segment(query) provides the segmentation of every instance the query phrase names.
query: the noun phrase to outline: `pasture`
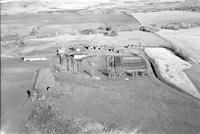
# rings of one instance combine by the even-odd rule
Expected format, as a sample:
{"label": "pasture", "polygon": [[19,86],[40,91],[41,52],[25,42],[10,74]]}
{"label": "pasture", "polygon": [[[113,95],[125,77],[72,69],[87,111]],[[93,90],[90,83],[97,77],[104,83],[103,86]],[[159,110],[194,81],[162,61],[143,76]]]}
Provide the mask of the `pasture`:
{"label": "pasture", "polygon": [[171,48],[174,48],[174,50],[179,52],[182,55],[189,58],[194,61],[198,63],[200,63],[200,32],[200,28],[196,27],[198,28],[186,29],[184,29],[176,31],[172,30],[162,30],[156,33],[164,39],[171,43]]}
{"label": "pasture", "polygon": [[173,23],[185,23],[190,24],[199,23],[200,21],[200,13],[193,12],[179,11],[162,11],[158,12],[154,12],[140,13],[132,13],[131,15],[133,16],[140,21],[142,25],[158,24],[159,25]]}
{"label": "pasture", "polygon": [[62,14],[24,14],[12,15],[8,16],[4,15],[1,16],[1,27],[2,31],[1,36],[3,36],[7,34],[11,34],[12,35],[16,34],[26,36],[24,35],[29,35],[29,33],[33,27],[37,27],[38,30],[42,29],[41,30],[48,33],[49,32],[56,32],[68,33],[76,27],[83,27],[87,28],[85,24],[93,25],[91,24],[102,25],[109,25],[113,26],[120,25],[133,25],[136,27],[140,26],[140,24],[138,20],[133,17],[129,15],[115,14],[72,14],[64,13]]}

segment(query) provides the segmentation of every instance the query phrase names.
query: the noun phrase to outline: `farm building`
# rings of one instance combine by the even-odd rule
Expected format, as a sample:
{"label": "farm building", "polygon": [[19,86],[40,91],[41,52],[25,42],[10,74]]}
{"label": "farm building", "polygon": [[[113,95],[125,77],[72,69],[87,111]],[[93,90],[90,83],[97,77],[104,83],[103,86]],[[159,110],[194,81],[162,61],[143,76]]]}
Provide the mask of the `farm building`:
{"label": "farm building", "polygon": [[[99,56],[95,55],[88,55],[87,53],[83,53],[78,52],[74,53],[66,53],[63,55],[59,55],[58,53],[59,64],[61,65],[61,69],[63,72],[70,71],[76,73],[81,71],[82,62],[86,61],[86,62],[95,64],[95,68],[92,69],[90,65],[89,67],[89,71],[93,70],[95,72],[91,73],[91,76],[95,75],[99,77],[99,75],[103,74],[107,76],[112,79],[119,78],[121,79],[129,77],[134,78],[135,78],[139,76],[143,76],[147,74],[147,69],[146,64],[143,58],[136,55],[128,54],[130,55],[125,54],[121,54],[115,53],[108,55],[103,55]],[[100,72],[99,74],[97,70],[102,70]],[[101,72],[103,69],[105,71]]]}
{"label": "farm building", "polygon": [[143,58],[142,58],[138,56],[107,56],[106,60],[107,64],[107,69],[109,73],[109,78],[111,78],[115,79],[117,77],[122,78],[120,77],[124,77],[124,75],[129,75],[133,78],[137,77],[138,75],[142,76],[148,73],[147,72],[146,64]]}
{"label": "farm building", "polygon": [[27,57],[29,56],[25,57],[23,56],[22,55],[21,60],[26,61],[44,61],[49,60],[45,57],[29,57],[31,56]]}
{"label": "farm building", "polygon": [[88,56],[88,54],[84,53],[66,53],[62,55],[58,54],[57,53],[58,57],[60,66],[61,64],[62,71],[66,72],[67,71],[71,71],[75,72],[73,73],[78,72],[81,62],[82,59]]}

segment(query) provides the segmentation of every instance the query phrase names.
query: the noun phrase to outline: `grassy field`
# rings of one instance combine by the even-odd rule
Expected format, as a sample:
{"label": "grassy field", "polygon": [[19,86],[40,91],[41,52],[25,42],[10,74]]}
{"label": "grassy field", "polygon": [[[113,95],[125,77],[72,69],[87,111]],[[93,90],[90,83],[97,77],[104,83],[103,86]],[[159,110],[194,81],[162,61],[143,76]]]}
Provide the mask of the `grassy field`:
{"label": "grassy field", "polygon": [[[120,32],[119,31],[118,36],[110,37],[112,36],[105,36],[101,34],[89,35],[71,35],[67,34],[58,36],[56,37],[42,38],[30,39],[26,39],[24,40],[25,46],[21,48],[13,49],[2,49],[2,54],[17,56],[25,55],[34,52],[38,51],[37,55],[42,55],[55,54],[55,52],[56,48],[61,47],[69,47],[70,45],[87,44],[98,46],[104,45],[109,46],[113,46],[117,47],[130,45],[137,46],[144,46],[142,47],[149,46],[154,46],[158,47],[161,46],[170,47],[170,44],[168,43],[163,39],[156,35],[152,33],[135,30],[136,31],[124,32]],[[38,52],[43,51],[43,54]]]}
{"label": "grassy field", "polygon": [[[125,12],[143,12],[160,11],[173,9],[180,10],[187,10],[188,7],[192,9],[199,6],[200,4],[199,0],[147,0],[119,0],[115,1],[111,0],[77,0],[73,1],[67,0],[61,0],[54,2],[56,1],[50,0],[46,1],[38,0],[30,0],[32,1],[20,0],[16,1],[12,0],[2,0],[1,3],[1,14],[12,14],[29,13],[33,13],[44,12],[48,13],[53,12],[57,12],[64,13],[62,12],[75,13],[100,13]],[[198,8],[197,11],[199,11]]]}
{"label": "grassy field", "polygon": [[[105,133],[124,133],[124,129],[126,133],[134,132],[132,133],[155,133],[155,134],[164,132],[167,133],[182,133],[187,132],[195,134],[199,132],[199,104],[194,102],[190,97],[184,97],[177,94],[171,89],[152,81],[149,77],[138,77],[137,79],[128,81],[116,80],[117,81],[109,80],[99,80],[95,81],[94,79],[83,77],[69,73],[61,74],[54,73],[55,79],[55,86],[47,91],[49,92],[46,98],[46,104],[53,104],[55,109],[59,112],[55,115],[61,118],[55,118],[64,120],[69,118],[73,119],[70,122],[66,121],[59,122],[59,127],[57,127],[59,131],[74,131],[81,133],[89,132],[98,134]],[[50,129],[52,125],[50,124],[55,124],[48,115],[52,115],[39,112],[32,113],[29,118],[29,123],[37,130],[41,125],[45,126],[40,130]],[[64,128],[63,124],[74,123],[76,127],[73,130],[73,125],[70,127]],[[44,75],[45,77],[40,80],[42,81],[49,78]],[[83,119],[90,120],[85,122],[81,123]],[[47,90],[42,88],[38,90]],[[32,118],[36,115],[36,118]],[[46,121],[50,123],[45,123]]]}
{"label": "grassy field", "polygon": [[[200,105],[198,100],[188,95],[184,95],[174,89],[154,79],[150,76],[139,77],[133,80],[112,80],[103,75],[100,80],[93,79],[83,71],[92,71],[87,61],[81,66],[81,74],[64,73],[60,73],[51,68],[51,62],[55,61],[57,47],[68,47],[72,45],[87,44],[98,46],[103,45],[117,47],[132,45],[134,48],[127,48],[127,52],[139,46],[148,47],[173,47],[177,48],[194,59],[200,62],[199,33],[200,28],[175,31],[162,30],[156,33],[144,32],[139,30],[119,32],[117,36],[105,36],[101,34],[82,35],[77,33],[80,30],[108,25],[113,26],[129,26],[140,27],[141,23],[147,25],[152,23],[163,24],[174,22],[180,22],[191,23],[200,22],[200,17],[199,13],[172,11],[155,12],[145,13],[134,13],[130,16],[124,12],[113,14],[114,10],[119,11],[130,8],[124,11],[143,11],[144,9],[151,10],[155,7],[159,9],[167,7],[175,7],[170,2],[174,0],[164,0],[163,5],[157,4],[152,0],[146,3],[142,0],[137,0],[133,2],[126,1],[118,2],[111,1],[111,4],[104,4],[85,9],[94,14],[87,14],[61,13],[55,13],[25,14],[46,10],[46,11],[57,10],[56,6],[64,7],[64,5],[49,5],[53,8],[43,7],[34,8],[38,4],[42,4],[40,0],[28,3],[22,1],[18,3],[20,8],[15,9],[13,3],[3,5],[3,10],[8,10],[12,15],[1,15],[1,37],[17,34],[28,38],[23,39],[24,46],[17,48],[2,48],[1,53],[2,58],[1,77],[2,82],[1,89],[1,133],[16,134],[24,132],[24,134],[31,133],[35,134],[37,130],[41,131],[45,134],[49,131],[57,133],[72,133],[88,134],[92,133],[101,134],[122,134],[126,133],[141,134],[151,133],[154,134],[167,133],[171,134],[182,133],[196,134],[200,132]],[[27,97],[26,90],[32,88],[33,84],[32,78],[34,73],[39,68],[44,68],[39,71],[38,80],[36,88],[40,92],[39,96],[41,107],[34,106]],[[27,56],[47,57],[49,61],[23,62],[16,58],[8,58],[8,54],[14,57]],[[197,88],[199,87],[198,74],[198,67],[185,70],[185,72]],[[100,74],[100,69],[105,66],[105,59],[95,59],[96,65],[95,76]],[[171,68],[174,77],[180,70]],[[190,83],[179,82],[185,87],[191,87]],[[29,35],[37,35],[41,38],[29,38]],[[112,14],[106,13],[110,8],[114,8]],[[98,14],[104,11],[106,14]],[[57,36],[46,36],[52,34]],[[23,14],[14,14],[23,12]],[[36,4],[31,6],[28,4]],[[47,86],[51,87],[47,90]],[[98,9],[100,7],[105,9]],[[98,50],[102,54],[101,50]]]}
{"label": "grassy field", "polygon": [[9,134],[20,133],[20,129],[24,127],[24,123],[27,119],[29,115],[32,110],[33,106],[32,102],[28,99],[27,95],[26,90],[32,88],[33,82],[32,78],[35,71],[39,68],[44,68],[49,66],[49,62],[23,62],[18,59],[14,58],[2,58],[1,56],[1,83],[2,81],[1,88],[1,128],[2,134],[5,130],[5,134]]}
{"label": "grassy field", "polygon": [[2,31],[1,36],[3,36],[7,34],[11,34],[28,35],[32,28],[37,26],[39,30],[40,29],[44,32],[49,32],[51,33],[52,31],[56,32],[62,32],[63,34],[63,30],[65,33],[71,32],[69,31],[75,29],[75,27],[84,27],[88,26],[83,24],[87,24],[92,25],[92,24],[101,25],[105,24],[106,25],[112,25],[110,26],[117,25],[133,25],[137,27],[141,24],[133,17],[129,15],[117,14],[70,14],[64,13],[62,14],[23,14],[6,16],[4,15],[1,16],[1,27]]}
{"label": "grassy field", "polygon": [[200,13],[191,12],[181,11],[163,11],[159,12],[155,12],[139,13],[132,13],[132,15],[142,23],[142,25],[156,24],[161,25],[161,24],[178,23],[183,23],[192,24],[198,22],[200,22]]}
{"label": "grassy field", "polygon": [[171,43],[172,43],[172,48],[174,48],[174,50],[180,53],[186,57],[190,58],[194,60],[199,63],[200,63],[200,37],[200,28],[193,28],[191,29],[185,29],[176,31],[172,30],[162,30],[158,32],[157,33],[157,34]]}
{"label": "grassy field", "polygon": [[136,45],[145,46],[169,46],[169,45],[166,41],[159,37],[151,33],[139,31],[135,30],[136,31],[126,32],[121,32],[117,35],[119,36],[112,37],[100,35],[94,35],[96,36],[92,39],[91,39],[90,43],[94,45],[96,44],[107,45],[125,46],[126,45],[133,45],[138,46]]}
{"label": "grassy field", "polygon": [[193,65],[191,68],[184,70],[184,71],[193,83],[196,87],[199,92],[200,92],[200,78],[199,80],[200,72],[200,65],[199,64],[195,64],[197,65]]}

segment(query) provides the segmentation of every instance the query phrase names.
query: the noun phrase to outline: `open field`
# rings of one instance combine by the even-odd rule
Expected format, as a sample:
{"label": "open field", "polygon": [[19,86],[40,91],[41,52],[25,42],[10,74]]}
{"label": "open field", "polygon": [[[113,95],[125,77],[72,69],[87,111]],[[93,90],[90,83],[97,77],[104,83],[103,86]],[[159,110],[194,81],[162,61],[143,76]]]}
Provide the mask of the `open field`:
{"label": "open field", "polygon": [[171,48],[175,48],[173,49],[178,52],[189,59],[193,59],[192,60],[197,62],[200,63],[200,37],[200,28],[194,28],[190,29],[185,29],[176,31],[172,30],[162,30],[156,33],[160,36],[168,41],[172,44]]}
{"label": "open field", "polygon": [[[70,24],[90,23],[99,23],[118,24],[129,23],[133,24],[138,25],[139,23],[135,18],[128,15],[118,14],[72,14],[64,13],[62,14],[24,14],[5,16],[7,15],[2,15],[2,24],[27,24],[31,25],[37,24],[39,25],[46,24],[50,25],[55,24],[59,25]],[[26,18],[26,22],[24,21]]]}
{"label": "open field", "polygon": [[192,65],[176,56],[171,52],[168,50],[164,48],[145,48],[145,51],[150,58],[153,59],[153,60],[158,67],[158,70],[160,74],[164,79],[177,86],[184,90],[190,94],[198,98],[200,98],[200,93],[190,80],[183,70],[190,68]]}
{"label": "open field", "polygon": [[[0,134],[200,134],[200,67],[198,63],[200,63],[200,28],[188,25],[200,22],[200,4],[199,0],[72,0],[1,0],[1,77],[1,127]],[[171,23],[181,23],[185,24],[191,29],[177,30],[161,30],[155,33],[142,31],[141,26],[152,24],[165,25]],[[159,30],[160,26],[154,26]],[[176,10],[186,10],[184,11],[174,11]],[[168,51],[168,49],[173,51],[174,53]]]}
{"label": "open field", "polygon": [[51,0],[47,0],[43,1],[39,0],[28,0],[30,1],[22,0],[13,1],[11,0],[3,0],[1,1],[2,7],[2,13],[5,14],[10,14],[27,13],[37,13],[41,11],[49,11],[66,10],[82,10],[86,8],[86,9],[91,6],[93,6],[106,2],[110,1],[108,0],[104,0],[100,1],[96,0],[86,0],[88,1],[78,0],[73,1],[65,0],[59,0],[55,2],[56,1]]}
{"label": "open field", "polygon": [[[21,48],[13,49],[5,49],[1,54],[11,55],[20,56],[27,54],[33,51],[45,51],[46,48],[50,53],[54,53],[55,52],[55,48],[62,47],[68,47],[71,45],[85,44],[99,46],[103,45],[119,47],[122,46],[132,45],[137,47],[138,46],[144,46],[142,47],[149,46],[154,46],[158,47],[161,46],[165,46],[169,47],[171,45],[170,44],[166,42],[166,41],[152,33],[145,32],[134,30],[136,31],[124,32],[120,32],[119,31],[118,36],[111,37],[113,36],[105,36],[101,34],[89,35],[67,35],[69,34],[62,35],[55,37],[46,38],[26,39],[24,40],[25,46]],[[47,52],[46,52],[42,54],[47,54]],[[37,54],[41,55],[41,52]]]}
{"label": "open field", "polygon": [[27,119],[30,113],[33,109],[34,108],[33,104],[29,99],[28,101],[26,90],[30,89],[31,88],[33,84],[33,80],[32,80],[34,72],[38,69],[40,68],[44,68],[49,66],[48,62],[41,61],[43,62],[37,62],[39,61],[33,62],[25,63],[15,58],[1,58],[1,132],[5,131],[5,134],[19,134],[22,127],[23,128],[24,127],[24,123]]}
{"label": "open field", "polygon": [[199,91],[200,93],[200,78],[199,80],[200,72],[200,65],[198,64],[194,64],[191,68],[184,70],[184,71],[193,83]]}
{"label": "open field", "polygon": [[[59,112],[55,115],[64,120],[70,118],[74,121],[82,122],[86,125],[81,126],[81,122],[74,130],[80,133],[84,133],[88,123],[90,124],[90,128],[87,132],[102,134],[100,133],[128,133],[132,132],[139,133],[155,133],[155,134],[164,132],[167,133],[182,133],[187,132],[195,134],[199,132],[199,121],[200,113],[198,112],[200,107],[191,97],[184,97],[177,94],[172,89],[155,82],[147,77],[139,77],[134,80],[125,81],[121,80],[96,80],[85,77],[81,77],[81,75],[77,74],[66,73],[60,74],[53,71],[55,79],[55,86],[46,91],[45,87],[39,84],[46,85],[52,84],[45,80],[49,78],[50,74],[49,73],[42,78],[37,87],[41,87],[37,89],[41,93],[46,96],[42,104],[43,105],[51,105]],[[52,125],[45,124],[44,120],[50,121],[52,119],[47,117],[42,119],[38,118],[43,115],[43,113],[37,112],[30,115],[29,120],[29,125],[33,123],[33,127],[37,129],[40,125],[44,125],[43,130],[48,129]],[[59,131],[71,131],[69,127],[65,130],[60,124]],[[26,128],[28,132],[35,129]],[[62,122],[64,124],[69,122]],[[35,119],[32,118],[36,115]],[[76,118],[80,118],[77,121]],[[190,117],[190,120],[186,119]],[[55,123],[51,121],[52,124]]]}
{"label": "open field", "polygon": [[[42,1],[44,0],[28,0],[30,1],[22,0],[16,0],[18,1],[10,0],[2,0],[1,3],[1,10],[2,8],[1,14],[9,14],[32,13],[42,13],[40,12],[47,13],[57,12],[61,13],[65,12],[72,13],[106,13],[104,14],[116,12],[118,13],[123,12],[121,13],[128,12],[147,12],[156,11],[171,10],[175,9],[176,10],[196,11],[199,12],[198,5],[199,7],[200,3],[199,0],[145,0],[100,0],[102,1],[96,0],[76,0],[72,1],[68,0],[57,0],[59,1],[48,0]],[[192,10],[195,9],[197,10]]]}
{"label": "open field", "polygon": [[[28,110],[27,112],[21,111],[19,115],[23,115],[22,122],[28,123],[23,131],[25,133],[35,132],[30,127],[37,128],[40,126],[45,126],[41,129],[49,129],[48,124],[45,124],[45,121],[53,123],[52,125],[58,125],[57,123],[69,123],[72,128],[65,131],[79,131],[80,133],[87,132],[105,133],[114,134],[119,132],[124,133],[134,132],[137,133],[158,133],[162,132],[171,133],[187,132],[196,134],[200,131],[199,128],[200,107],[197,101],[189,96],[183,96],[176,92],[173,89],[156,82],[149,77],[138,77],[137,79],[128,81],[112,80],[96,80],[80,75],[74,75],[70,73],[62,74],[54,72],[45,71],[40,71],[41,74],[36,86],[41,92],[40,97],[45,98],[42,96],[46,94],[45,101],[41,101],[41,105],[51,105],[56,109],[55,116],[59,116],[58,121],[53,122],[51,116],[47,113],[52,111],[50,109],[43,113],[43,107],[37,111],[37,107],[28,109],[29,104],[25,104],[24,109]],[[9,84],[3,85],[6,93],[8,95],[2,98],[3,106],[5,110],[3,113],[3,122],[2,127],[5,132],[12,132],[16,131],[16,133],[23,128],[23,123],[17,123],[21,120],[16,118],[12,113],[12,111],[14,106],[21,106],[24,102],[31,101],[27,99],[26,90],[32,88],[32,80],[33,72],[37,70],[38,67],[43,68],[49,68],[50,66],[45,62],[25,62],[14,59],[5,59],[2,63],[8,68],[3,69],[4,80]],[[55,45],[42,49],[32,49],[35,51],[27,51],[26,55],[40,55],[45,53],[47,56],[55,54]],[[23,85],[25,81],[23,79],[30,80],[30,81],[24,84],[30,84],[21,89],[21,83],[19,87],[14,85],[14,81],[21,82]],[[42,42],[35,43],[46,39],[36,39],[35,42],[29,42],[32,46],[36,45],[38,48]],[[17,95],[14,91],[15,88],[21,91],[16,99],[14,104],[11,96]],[[51,79],[52,75],[52,72],[55,78],[55,84],[52,85]],[[19,74],[16,75],[18,68],[18,64],[21,69]],[[9,109],[5,104],[9,104],[11,112],[7,112]],[[12,82],[6,79],[9,77],[13,77]],[[50,85],[51,88],[47,92],[46,87]],[[63,127],[59,127],[57,126],[58,130],[62,131]],[[22,76],[23,73],[22,80],[17,77],[18,75]],[[12,116],[13,124],[9,122]],[[48,40],[54,41],[55,37]],[[73,38],[72,45],[76,42]],[[9,119],[4,117],[11,116]],[[20,102],[17,98],[21,98]],[[66,118],[66,122],[62,121]],[[25,74],[24,70],[28,71]],[[16,64],[15,68],[13,64]],[[15,124],[16,122],[19,126]]]}
{"label": "open field", "polygon": [[200,13],[193,12],[179,11],[162,11],[160,12],[154,12],[138,13],[132,13],[132,15],[142,23],[142,25],[158,24],[159,25],[173,23],[183,23],[190,24],[199,23],[200,21]]}
{"label": "open field", "polygon": [[109,25],[113,26],[120,25],[132,25],[136,27],[140,26],[140,23],[133,17],[129,15],[117,14],[72,14],[65,13],[61,14],[25,14],[27,15],[22,14],[9,16],[1,16],[1,27],[2,31],[1,36],[2,37],[7,34],[13,35],[17,34],[23,36],[27,35],[31,32],[32,28],[37,28],[36,33],[37,33],[42,36],[42,33],[46,34],[49,33],[49,34],[57,32],[59,34],[73,33],[84,28],[96,27],[104,25]]}

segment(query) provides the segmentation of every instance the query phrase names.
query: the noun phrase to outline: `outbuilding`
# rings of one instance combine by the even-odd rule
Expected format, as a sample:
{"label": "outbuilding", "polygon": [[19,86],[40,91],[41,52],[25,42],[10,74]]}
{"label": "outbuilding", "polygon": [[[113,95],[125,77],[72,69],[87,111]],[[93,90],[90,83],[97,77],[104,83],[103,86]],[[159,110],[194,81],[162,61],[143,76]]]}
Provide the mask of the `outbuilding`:
{"label": "outbuilding", "polygon": [[26,57],[22,56],[21,59],[21,60],[26,61],[46,61],[49,60],[45,57]]}

